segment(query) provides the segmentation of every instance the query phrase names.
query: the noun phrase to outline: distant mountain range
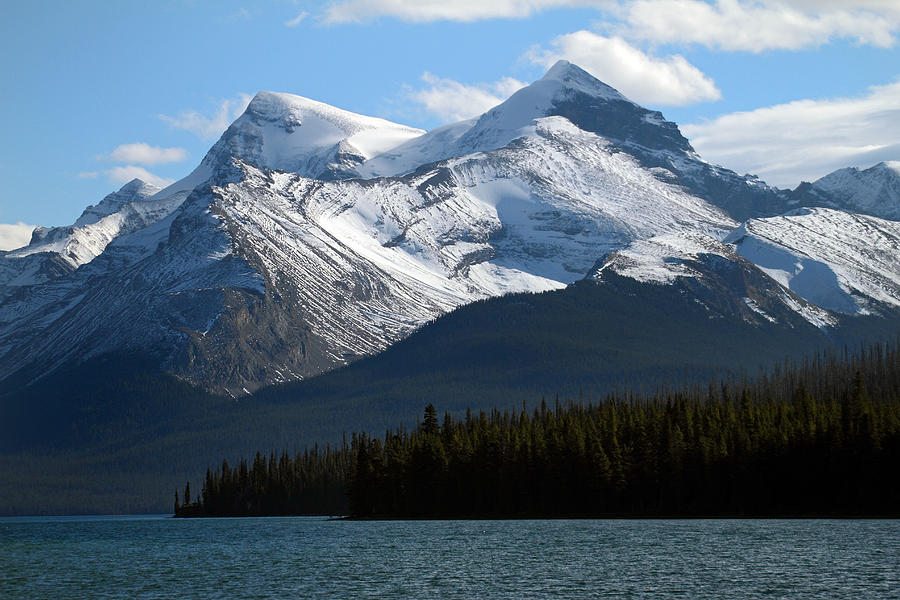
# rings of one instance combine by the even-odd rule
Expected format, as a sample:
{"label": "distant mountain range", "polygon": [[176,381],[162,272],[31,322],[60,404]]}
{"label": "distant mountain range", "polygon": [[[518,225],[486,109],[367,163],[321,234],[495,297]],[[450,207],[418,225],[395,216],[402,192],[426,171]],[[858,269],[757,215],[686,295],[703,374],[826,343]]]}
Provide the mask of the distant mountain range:
{"label": "distant mountain range", "polygon": [[[606,286],[613,274],[650,286],[673,286],[702,306],[709,291],[732,308],[724,314],[710,307],[709,318],[750,323],[757,330],[811,327],[829,339],[839,339],[850,317],[885,320],[896,331],[900,284],[900,163],[882,163],[866,170],[843,169],[789,192],[703,161],[671,121],[632,102],[570,62],[559,61],[546,75],[479,117],[426,132],[287,94],[260,91],[191,174],[162,191],[137,179],[87,209],[72,226],[36,230],[29,246],[0,254],[0,376],[9,390],[25,387],[59,369],[113,353],[142,354],[157,368],[211,392],[241,396],[267,385],[305,379],[380,352],[456,307],[509,293],[558,290],[583,280]],[[619,316],[629,327],[645,328],[639,314]]]}

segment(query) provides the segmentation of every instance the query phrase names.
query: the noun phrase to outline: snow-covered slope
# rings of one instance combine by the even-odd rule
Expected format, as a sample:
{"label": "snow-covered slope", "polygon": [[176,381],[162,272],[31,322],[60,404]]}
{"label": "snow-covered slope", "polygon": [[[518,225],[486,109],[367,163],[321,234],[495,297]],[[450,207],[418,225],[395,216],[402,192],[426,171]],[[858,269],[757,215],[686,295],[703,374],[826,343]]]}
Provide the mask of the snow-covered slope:
{"label": "snow-covered slope", "polygon": [[7,258],[16,258],[41,253],[55,253],[76,268],[91,261],[103,251],[111,241],[122,234],[144,228],[171,213],[180,203],[178,199],[168,198],[150,199],[160,189],[139,180],[134,180],[117,192],[109,195],[96,206],[88,207],[72,226],[49,229],[36,228],[29,246],[7,253]]}
{"label": "snow-covered slope", "polygon": [[853,167],[838,170],[812,183],[810,191],[818,196],[822,205],[858,213],[863,213],[890,220],[900,220],[900,161],[883,162],[864,170]]}
{"label": "snow-covered slope", "polygon": [[244,113],[234,121],[191,173],[157,193],[157,197],[185,196],[199,186],[222,185],[233,172],[231,160],[236,157],[247,164],[261,168],[294,172],[309,178],[328,180],[358,176],[355,167],[375,156],[423,135],[424,131],[385,120],[354,113],[296,95],[262,91],[253,98]]}
{"label": "snow-covered slope", "polygon": [[607,140],[610,150],[627,153],[661,180],[686,187],[692,193],[721,208],[733,218],[743,220],[750,216],[778,214],[787,209],[787,193],[771,188],[753,177],[741,176],[725,168],[709,164],[699,157],[675,124],[666,120],[661,113],[641,107],[570,62],[561,59],[541,79],[515,93],[507,100],[478,118],[439,128],[370,159],[355,169],[364,177],[397,175],[410,172],[422,165],[445,159],[499,148],[522,136],[527,136],[538,120],[551,116],[562,117],[583,131],[593,133]]}
{"label": "snow-covered slope", "polygon": [[[0,331],[0,353],[5,376],[20,367],[30,366],[40,372],[52,369],[68,360],[82,360],[107,352],[154,352],[160,361],[171,360],[187,330],[204,333],[234,294],[262,294],[261,277],[231,253],[231,242],[210,210],[208,191],[206,197],[196,192],[166,218],[147,228],[121,236],[111,246],[123,245],[144,248],[133,260],[117,263],[115,248],[68,275],[39,286],[28,287],[6,301],[0,311],[4,327]],[[99,262],[112,261],[116,268],[108,269]]]}
{"label": "snow-covered slope", "polygon": [[701,255],[716,256],[734,261],[735,255],[734,249],[710,236],[691,232],[680,233],[663,235],[633,242],[625,248],[610,255],[592,275],[596,279],[602,279],[604,271],[611,270],[622,276],[644,282],[657,283],[669,283],[680,277],[700,277],[701,273],[691,265],[699,262]]}
{"label": "snow-covered slope", "polygon": [[105,217],[119,211],[126,205],[133,202],[140,202],[145,201],[160,191],[159,187],[136,178],[126,184],[117,191],[106,196],[96,205],[88,206],[72,227],[80,227],[95,223]]}
{"label": "snow-covered slope", "polygon": [[[580,130],[564,119],[552,117],[539,120],[528,135],[513,146],[445,161],[402,178],[321,182],[290,174],[269,174],[247,168],[242,180],[223,189],[223,199],[241,198],[228,212],[243,224],[278,215],[293,224],[271,243],[289,245],[305,241],[311,231],[315,239],[339,248],[339,255],[356,255],[395,277],[412,279],[424,295],[443,299],[440,303],[454,305],[481,297],[512,291],[538,291],[562,286],[584,276],[599,256],[638,238],[686,228],[724,235],[735,223],[711,205],[655,178],[625,154],[609,152],[604,139]],[[259,211],[262,194],[278,193],[279,198],[265,216]],[[268,235],[269,226],[257,222],[254,229]],[[304,248],[300,255],[314,255],[313,248]],[[284,266],[298,265],[299,256]]]}
{"label": "snow-covered slope", "polygon": [[[591,277],[601,282],[611,273],[647,284],[664,285],[682,285],[682,292],[690,294],[694,301],[706,307],[710,318],[739,318],[747,322],[762,326],[772,325],[795,327],[800,319],[820,329],[837,324],[837,319],[826,310],[808,301],[771,276],[767,270],[761,269],[740,255],[731,244],[721,242],[707,235],[691,232],[682,232],[637,241],[607,257]],[[683,286],[685,280],[692,280],[693,285]]]}
{"label": "snow-covered slope", "polygon": [[94,206],[89,206],[73,225],[65,227],[36,228],[29,245],[12,251],[0,253],[0,300],[20,287],[43,283],[64,275],[92,261],[104,251],[111,242],[121,235],[140,230],[160,220],[172,212],[181,203],[182,196],[158,196],[160,189],[136,178]]}
{"label": "snow-covered slope", "polygon": [[827,309],[848,314],[867,314],[878,309],[879,304],[894,307],[900,306],[900,223],[826,208],[798,209],[782,216],[750,220],[729,235],[725,241],[735,244],[740,254],[757,265],[776,280],[810,302]]}
{"label": "snow-covered slope", "polygon": [[293,172],[315,179],[333,179],[351,175],[355,166],[408,140],[421,136],[424,131],[390,122],[383,119],[360,115],[299,96],[284,93],[260,92],[252,100],[244,113],[233,123],[209,152],[201,165],[212,172],[232,156],[256,167]]}

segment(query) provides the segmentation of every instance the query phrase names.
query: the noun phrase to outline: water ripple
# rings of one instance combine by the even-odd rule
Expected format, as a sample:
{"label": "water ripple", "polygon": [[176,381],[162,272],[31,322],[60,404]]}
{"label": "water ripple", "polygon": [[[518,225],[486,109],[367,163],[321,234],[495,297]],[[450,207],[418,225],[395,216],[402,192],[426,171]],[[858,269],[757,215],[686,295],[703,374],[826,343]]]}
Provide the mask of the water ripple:
{"label": "water ripple", "polygon": [[349,522],[307,518],[177,520],[156,518],[74,519],[0,519],[0,597],[5,598],[357,598],[721,598],[900,598],[900,520],[610,520],[432,521]]}

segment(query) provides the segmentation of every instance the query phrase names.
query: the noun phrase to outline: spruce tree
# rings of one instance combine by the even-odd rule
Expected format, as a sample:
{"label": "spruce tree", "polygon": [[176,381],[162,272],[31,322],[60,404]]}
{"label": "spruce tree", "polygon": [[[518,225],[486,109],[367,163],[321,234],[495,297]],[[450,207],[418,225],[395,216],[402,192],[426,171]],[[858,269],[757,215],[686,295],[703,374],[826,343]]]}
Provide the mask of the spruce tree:
{"label": "spruce tree", "polygon": [[439,428],[436,409],[430,402],[425,408],[423,424],[422,425],[422,429],[425,434],[432,435],[438,433]]}

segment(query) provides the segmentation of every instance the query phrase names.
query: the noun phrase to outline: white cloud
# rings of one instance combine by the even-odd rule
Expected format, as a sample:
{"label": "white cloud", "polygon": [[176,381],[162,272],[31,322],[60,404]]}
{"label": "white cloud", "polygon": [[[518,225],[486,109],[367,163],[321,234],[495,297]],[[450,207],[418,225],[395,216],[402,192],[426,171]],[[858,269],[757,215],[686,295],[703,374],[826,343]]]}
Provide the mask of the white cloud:
{"label": "white cloud", "polygon": [[760,52],[770,49],[797,49],[817,46],[835,39],[848,39],[860,44],[888,47],[894,45],[900,26],[900,2],[892,0],[492,0],[341,0],[326,6],[320,19],[327,23],[363,22],[382,17],[394,18],[410,22],[430,22],[442,20],[465,22],[497,18],[523,18],[554,8],[593,7],[604,11],[604,17],[614,19],[602,24],[606,33],[634,41],[644,41],[656,44],[682,43],[703,45],[721,50]]}
{"label": "white cloud", "polygon": [[165,187],[174,182],[174,179],[160,177],[148,171],[142,167],[134,165],[128,165],[115,167],[105,172],[110,181],[116,184],[124,184],[136,178],[159,187]]}
{"label": "white cloud", "polygon": [[27,245],[30,241],[32,232],[36,226],[26,224],[21,222],[14,224],[0,224],[0,250],[10,250],[19,248]]}
{"label": "white cloud", "polygon": [[345,0],[331,5],[324,11],[323,22],[330,23],[362,22],[380,17],[389,17],[412,22],[429,22],[443,20],[466,22],[496,18],[523,18],[548,9],[566,7],[605,6],[615,4],[614,0],[415,0]]}
{"label": "white cloud", "polygon": [[780,4],[788,6],[794,6],[803,9],[844,8],[850,6],[855,9],[862,10],[869,10],[889,14],[900,15],[900,5],[894,0],[780,0]]}
{"label": "white cloud", "polygon": [[533,48],[526,56],[533,62],[548,67],[560,59],[567,59],[590,72],[599,79],[617,89],[633,101],[656,105],[685,105],[722,98],[721,93],[712,80],[680,55],[673,55],[661,58],[650,55],[635,47],[620,37],[607,37],[585,30],[557,36],[551,43],[552,49]]}
{"label": "white cloud", "polygon": [[768,183],[781,187],[795,187],[801,180],[812,181],[836,169],[849,166],[867,167],[880,161],[900,159],[900,80],[892,84],[870,88],[868,94],[862,97],[819,100],[802,100],[746,112],[727,114],[710,121],[684,126],[683,130],[699,153],[706,159],[737,171],[757,174]]}
{"label": "white cloud", "polygon": [[410,98],[423,106],[425,110],[446,122],[453,122],[477,116],[500,103],[526,84],[508,76],[494,83],[467,85],[451,79],[441,78],[427,72],[422,75],[422,80],[429,86],[423,89],[414,90],[409,93]]}
{"label": "white cloud", "polygon": [[303,11],[294,18],[285,22],[285,26],[290,27],[295,27],[301,23],[308,15],[309,12]]}
{"label": "white cloud", "polygon": [[697,44],[721,50],[759,52],[771,49],[793,50],[821,45],[835,39],[848,39],[860,44],[888,47],[895,43],[894,35],[900,26],[900,3],[875,0],[852,2],[845,0],[718,0],[711,2],[700,0],[634,0],[623,5],[617,13],[624,24],[609,26],[610,30],[631,40],[642,40],[657,44]]}
{"label": "white cloud", "polygon": [[79,172],[76,176],[80,179],[96,179],[99,175],[99,171],[89,171],[87,172]]}
{"label": "white cloud", "polygon": [[153,165],[180,162],[189,158],[186,149],[176,147],[164,148],[149,145],[145,143],[134,143],[117,146],[105,159],[117,162]]}
{"label": "white cloud", "polygon": [[237,98],[221,100],[215,112],[211,117],[192,110],[182,112],[176,117],[159,114],[159,118],[167,122],[174,127],[186,130],[206,141],[213,140],[219,137],[236,118],[242,114],[253,97],[246,94],[239,94]]}
{"label": "white cloud", "polygon": [[797,49],[817,46],[835,39],[848,39],[860,44],[888,47],[894,45],[900,26],[900,2],[895,0],[483,0],[339,0],[326,6],[319,18],[326,23],[357,23],[385,17],[411,22],[429,22],[445,20],[463,22],[500,18],[525,18],[549,9],[587,7],[601,9],[607,21],[601,25],[607,35],[615,35],[634,42],[698,44],[722,50],[760,52],[770,49]]}

